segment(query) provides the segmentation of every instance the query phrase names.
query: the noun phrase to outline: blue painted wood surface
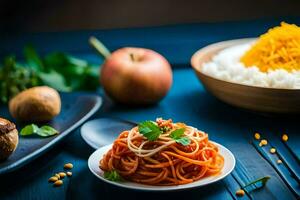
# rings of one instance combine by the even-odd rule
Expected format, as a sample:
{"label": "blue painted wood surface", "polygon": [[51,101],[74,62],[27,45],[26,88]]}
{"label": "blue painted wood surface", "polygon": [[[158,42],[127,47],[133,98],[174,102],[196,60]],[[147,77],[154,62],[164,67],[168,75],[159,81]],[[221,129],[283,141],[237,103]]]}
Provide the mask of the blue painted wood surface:
{"label": "blue painted wood surface", "polygon": [[[286,148],[290,147],[294,155],[299,158],[300,146],[300,135],[297,117],[292,118],[280,117],[274,118],[247,112],[222,103],[206,92],[190,67],[189,60],[192,54],[198,49],[208,44],[223,40],[247,37],[255,37],[283,20],[300,24],[300,18],[287,18],[283,19],[269,19],[252,21],[183,25],[162,27],[115,30],[54,33],[20,34],[0,37],[0,57],[12,52],[21,55],[21,47],[28,42],[35,44],[42,54],[55,50],[66,51],[99,64],[101,60],[87,44],[88,37],[92,35],[97,36],[112,50],[124,46],[137,46],[151,48],[161,53],[168,58],[174,69],[174,83],[168,95],[158,104],[153,106],[136,108],[128,107],[115,104],[103,95],[105,100],[104,105],[93,117],[112,116],[138,122],[144,120],[158,117],[171,118],[175,121],[183,121],[209,133],[210,138],[228,147],[235,155],[237,159],[237,166],[233,173],[224,180],[206,187],[192,190],[170,193],[147,193],[125,190],[113,187],[103,183],[94,177],[89,171],[87,165],[87,159],[93,151],[81,138],[78,129],[61,144],[34,162],[14,173],[1,177],[0,199],[113,199],[138,197],[145,199],[160,199],[164,198],[185,199],[292,199],[299,198],[288,185],[275,169],[252,144],[254,132],[259,132],[273,144],[288,158],[293,156]],[[271,178],[265,188],[250,192],[242,198],[237,198],[234,193],[239,187],[253,179],[270,174]],[[64,186],[54,189],[47,181],[52,174],[62,170],[63,164],[70,161],[74,164],[73,177],[65,180]],[[287,144],[277,145],[280,141],[280,136],[284,131],[291,138]],[[299,163],[292,159],[293,169],[299,172]],[[296,186],[299,190],[299,181]]]}

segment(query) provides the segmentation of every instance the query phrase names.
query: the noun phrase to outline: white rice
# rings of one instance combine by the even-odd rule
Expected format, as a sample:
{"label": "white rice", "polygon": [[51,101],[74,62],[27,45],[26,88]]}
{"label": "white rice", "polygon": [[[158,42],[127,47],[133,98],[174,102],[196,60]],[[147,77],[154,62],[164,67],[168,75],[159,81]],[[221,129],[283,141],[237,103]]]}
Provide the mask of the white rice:
{"label": "white rice", "polygon": [[201,71],[205,74],[221,80],[252,86],[256,86],[274,88],[296,89],[300,89],[300,71],[289,72],[285,70],[281,69],[279,70],[269,71],[266,73],[262,72],[255,66],[250,67],[246,67],[243,63],[240,62],[240,59],[247,50],[251,47],[252,43],[246,43],[248,44],[239,45],[228,48],[221,51],[213,57],[211,62],[205,63],[201,69]]}

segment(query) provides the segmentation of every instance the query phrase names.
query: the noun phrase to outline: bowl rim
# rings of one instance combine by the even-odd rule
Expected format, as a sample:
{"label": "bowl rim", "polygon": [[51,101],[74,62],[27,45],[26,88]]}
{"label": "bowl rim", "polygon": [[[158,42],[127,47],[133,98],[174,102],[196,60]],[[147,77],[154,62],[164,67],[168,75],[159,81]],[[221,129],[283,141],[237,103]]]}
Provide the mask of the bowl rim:
{"label": "bowl rim", "polygon": [[190,64],[194,70],[196,72],[210,79],[217,81],[225,82],[225,83],[239,86],[244,87],[252,88],[270,90],[277,91],[296,92],[294,91],[300,92],[300,89],[294,89],[280,88],[276,88],[259,86],[247,85],[245,84],[228,81],[222,80],[206,74],[202,72],[199,68],[199,65],[196,64],[199,59],[198,57],[202,54],[204,54],[212,48],[221,48],[222,46],[226,46],[223,49],[237,45],[257,40],[258,38],[253,37],[251,38],[244,38],[228,40],[218,42],[210,44],[197,50],[192,56],[190,60]]}

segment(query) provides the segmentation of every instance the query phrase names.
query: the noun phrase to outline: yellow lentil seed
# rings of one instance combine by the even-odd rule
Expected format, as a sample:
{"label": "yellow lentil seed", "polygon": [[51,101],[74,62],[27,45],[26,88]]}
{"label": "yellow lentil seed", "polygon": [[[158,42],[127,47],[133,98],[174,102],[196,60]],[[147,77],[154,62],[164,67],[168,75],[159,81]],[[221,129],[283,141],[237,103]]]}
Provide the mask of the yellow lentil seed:
{"label": "yellow lentil seed", "polygon": [[261,140],[262,147],[263,146],[264,146],[268,144],[267,140],[265,139]]}
{"label": "yellow lentil seed", "polygon": [[288,141],[288,135],[287,134],[283,134],[282,137],[282,139],[284,142]]}
{"label": "yellow lentil seed", "polygon": [[73,168],[73,164],[72,163],[68,163],[64,165],[64,168],[67,169],[72,169]]}
{"label": "yellow lentil seed", "polygon": [[56,172],[55,177],[58,177],[56,178],[60,179],[60,175],[57,173]]}
{"label": "yellow lentil seed", "polygon": [[61,180],[57,180],[56,183],[55,181],[53,185],[57,187],[62,185],[63,183],[63,181]]}
{"label": "yellow lentil seed", "polygon": [[68,176],[70,176],[68,177],[72,176],[72,172],[69,172],[68,170],[67,175]]}
{"label": "yellow lentil seed", "polygon": [[255,133],[254,136],[255,139],[258,140],[261,138],[260,134],[259,133]]}
{"label": "yellow lentil seed", "polygon": [[66,173],[62,172],[59,173],[60,178],[64,178],[66,175]]}
{"label": "yellow lentil seed", "polygon": [[245,191],[242,189],[240,189],[236,191],[236,196],[237,196],[241,197],[245,195]]}
{"label": "yellow lentil seed", "polygon": [[260,141],[259,145],[261,148],[263,146],[261,142]]}
{"label": "yellow lentil seed", "polygon": [[49,178],[48,181],[51,182],[55,182],[59,179],[55,176],[53,176]]}
{"label": "yellow lentil seed", "polygon": [[278,159],[277,162],[277,164],[282,164],[282,160]]}
{"label": "yellow lentil seed", "polygon": [[270,153],[274,154],[276,151],[276,149],[275,148],[271,148],[270,151]]}

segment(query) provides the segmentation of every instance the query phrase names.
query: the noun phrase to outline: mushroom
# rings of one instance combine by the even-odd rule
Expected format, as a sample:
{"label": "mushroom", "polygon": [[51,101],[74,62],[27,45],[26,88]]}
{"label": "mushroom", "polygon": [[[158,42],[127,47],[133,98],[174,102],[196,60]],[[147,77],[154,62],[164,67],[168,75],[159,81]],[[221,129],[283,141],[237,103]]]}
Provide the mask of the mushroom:
{"label": "mushroom", "polygon": [[16,128],[15,124],[5,119],[1,118],[0,119],[0,160],[3,160],[7,158],[14,152],[17,147],[18,143],[18,132]]}
{"label": "mushroom", "polygon": [[61,107],[61,100],[59,95],[57,91],[52,88],[45,86],[41,86],[37,87],[34,87],[23,91],[14,97],[9,101],[9,110],[12,116],[16,119],[21,121],[32,122],[43,122],[48,121],[52,119],[60,113]]}

